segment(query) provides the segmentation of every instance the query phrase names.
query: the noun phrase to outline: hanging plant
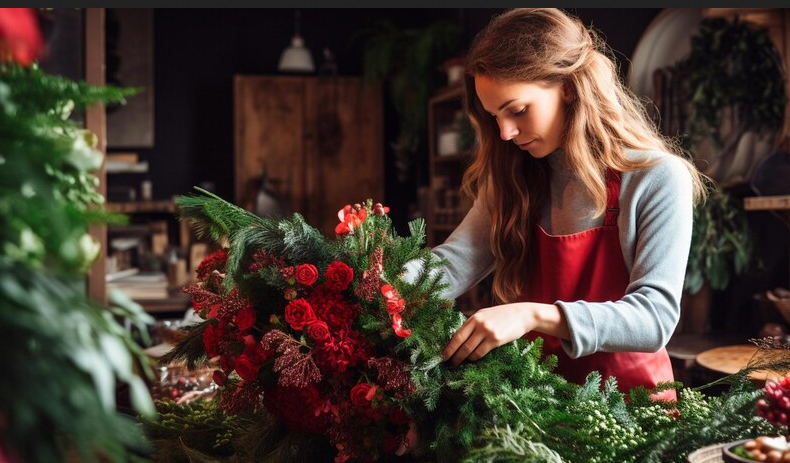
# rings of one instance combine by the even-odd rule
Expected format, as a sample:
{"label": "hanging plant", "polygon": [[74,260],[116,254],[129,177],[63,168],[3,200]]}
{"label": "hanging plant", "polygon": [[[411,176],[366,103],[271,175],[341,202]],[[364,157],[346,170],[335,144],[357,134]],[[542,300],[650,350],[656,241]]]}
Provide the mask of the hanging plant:
{"label": "hanging plant", "polygon": [[[692,38],[692,49],[689,56],[672,67],[673,81],[678,82],[681,95],[687,95],[689,107],[689,118],[684,137],[685,148],[695,156],[694,146],[711,141],[716,149],[717,164],[734,157],[738,145],[745,133],[773,134],[782,126],[786,101],[783,71],[778,55],[765,29],[756,28],[736,19],[732,22],[717,18],[703,20],[700,25],[700,33]],[[707,280],[713,290],[725,290],[733,275],[740,275],[755,261],[753,255],[754,244],[744,210],[716,184],[710,183],[709,198],[705,203],[697,205],[694,212],[694,228],[684,287],[693,294],[699,291]],[[725,133],[722,127],[730,127]]]}
{"label": "hanging plant", "polygon": [[407,181],[412,169],[413,161],[420,158],[421,149],[427,129],[427,111],[428,101],[435,89],[436,75],[442,71],[441,63],[458,52],[460,31],[456,23],[445,20],[434,23],[422,29],[416,28],[406,29],[398,27],[390,21],[384,20],[360,35],[366,42],[363,62],[365,79],[369,81],[385,79],[391,100],[400,119],[399,136],[392,146],[395,153],[395,162],[398,180],[403,183]]}

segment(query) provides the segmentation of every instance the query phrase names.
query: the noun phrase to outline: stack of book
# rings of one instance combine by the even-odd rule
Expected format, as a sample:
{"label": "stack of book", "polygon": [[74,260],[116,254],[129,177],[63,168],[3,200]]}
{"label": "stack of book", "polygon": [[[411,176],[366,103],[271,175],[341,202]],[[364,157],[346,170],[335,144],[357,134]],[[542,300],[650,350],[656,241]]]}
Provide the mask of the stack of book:
{"label": "stack of book", "polygon": [[167,276],[161,272],[140,272],[135,269],[128,269],[107,275],[107,286],[108,290],[115,289],[122,291],[130,298],[136,300],[143,300],[164,299],[168,298],[168,285]]}

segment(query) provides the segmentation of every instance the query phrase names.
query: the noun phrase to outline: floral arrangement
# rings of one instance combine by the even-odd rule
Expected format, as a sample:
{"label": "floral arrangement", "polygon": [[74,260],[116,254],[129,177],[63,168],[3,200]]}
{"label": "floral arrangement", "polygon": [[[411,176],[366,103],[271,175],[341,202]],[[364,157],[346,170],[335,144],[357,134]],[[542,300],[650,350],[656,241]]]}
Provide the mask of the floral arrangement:
{"label": "floral arrangement", "polygon": [[[199,232],[227,245],[205,259],[198,268],[198,283],[186,289],[203,321],[193,326],[164,361],[184,360],[192,364],[216,362],[215,381],[221,387],[213,401],[196,407],[160,403],[161,421],[146,423],[161,461],[178,461],[179,450],[229,462],[339,461],[399,461],[403,452],[428,461],[488,461],[683,462],[688,453],[703,446],[773,432],[777,428],[756,412],[760,394],[746,377],[754,369],[790,366],[786,350],[772,350],[772,356],[726,379],[732,386],[718,397],[667,382],[654,390],[635,388],[626,395],[618,391],[615,377],[604,380],[594,371],[581,386],[552,373],[556,358],[541,356],[541,341],[519,340],[496,349],[480,360],[452,368],[439,355],[464,318],[442,297],[441,263],[423,246],[424,224],[421,219],[410,223],[411,237],[398,237],[392,229],[387,208],[370,200],[340,209],[335,241],[325,238],[296,214],[282,219],[260,218],[200,189],[200,195],[179,198],[182,216],[193,221]],[[668,387],[678,389],[677,402],[654,402],[649,396]],[[406,262],[420,260],[423,269],[411,283],[402,278]]]}

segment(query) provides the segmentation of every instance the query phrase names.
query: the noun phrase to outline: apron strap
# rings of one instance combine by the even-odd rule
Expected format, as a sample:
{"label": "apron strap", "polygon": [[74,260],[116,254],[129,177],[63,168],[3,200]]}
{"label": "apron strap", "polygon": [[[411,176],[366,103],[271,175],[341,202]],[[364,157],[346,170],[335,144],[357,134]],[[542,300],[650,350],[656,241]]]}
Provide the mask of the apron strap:
{"label": "apron strap", "polygon": [[616,226],[619,213],[619,200],[621,181],[620,174],[611,169],[607,169],[606,177],[607,183],[607,207],[604,219],[604,226]]}

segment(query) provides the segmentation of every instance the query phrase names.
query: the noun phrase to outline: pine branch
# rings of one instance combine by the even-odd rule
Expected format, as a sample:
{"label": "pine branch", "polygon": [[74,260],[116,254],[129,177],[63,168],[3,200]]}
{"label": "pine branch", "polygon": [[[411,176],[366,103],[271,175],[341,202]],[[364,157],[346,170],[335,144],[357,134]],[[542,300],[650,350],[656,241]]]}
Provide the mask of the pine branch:
{"label": "pine branch", "polygon": [[215,241],[219,241],[223,239],[229,239],[235,232],[250,225],[262,223],[263,219],[247,211],[224,200],[218,196],[208,191],[198,187],[193,188],[202,195],[185,195],[178,198],[176,202],[180,209],[179,220],[189,220],[194,228],[198,237],[208,237]]}

